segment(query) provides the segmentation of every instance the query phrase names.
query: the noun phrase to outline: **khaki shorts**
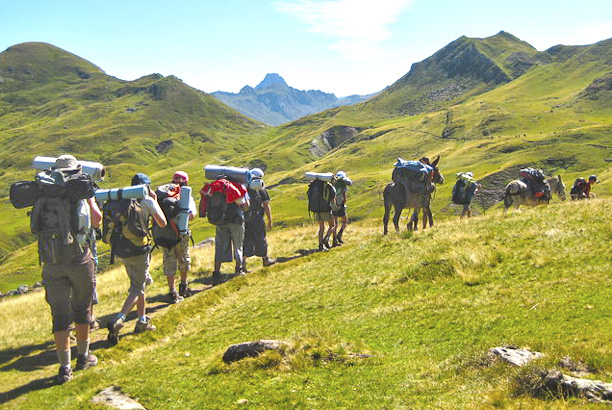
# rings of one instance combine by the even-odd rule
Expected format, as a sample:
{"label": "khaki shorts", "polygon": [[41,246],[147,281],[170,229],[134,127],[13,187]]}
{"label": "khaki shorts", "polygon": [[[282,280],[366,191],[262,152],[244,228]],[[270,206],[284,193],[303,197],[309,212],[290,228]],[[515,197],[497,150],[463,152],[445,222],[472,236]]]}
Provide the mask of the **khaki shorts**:
{"label": "khaki shorts", "polygon": [[53,328],[53,333],[67,330],[73,321],[78,324],[89,324],[91,320],[91,308],[94,283],[95,262],[89,250],[84,258],[78,263],[60,264],[56,265],[44,264],[42,274],[45,290],[45,298],[51,309]]}
{"label": "khaki shorts", "polygon": [[333,219],[332,212],[330,211],[328,212],[314,212],[313,215],[315,221],[322,221],[326,222],[334,220]]}
{"label": "khaki shorts", "polygon": [[170,276],[175,275],[178,267],[179,272],[185,272],[190,270],[191,260],[189,250],[189,243],[190,235],[184,235],[179,243],[170,249],[163,248],[163,268],[165,276]]}
{"label": "khaki shorts", "polygon": [[243,261],[243,247],[245,235],[245,225],[243,224],[227,223],[229,224],[216,225],[215,246],[215,261],[220,262],[231,262],[235,259],[238,265],[242,265]]}
{"label": "khaki shorts", "polygon": [[146,253],[143,255],[139,255],[126,258],[121,258],[124,264],[130,282],[130,286],[128,291],[130,295],[145,295],[146,277],[149,271],[150,259],[150,253]]}

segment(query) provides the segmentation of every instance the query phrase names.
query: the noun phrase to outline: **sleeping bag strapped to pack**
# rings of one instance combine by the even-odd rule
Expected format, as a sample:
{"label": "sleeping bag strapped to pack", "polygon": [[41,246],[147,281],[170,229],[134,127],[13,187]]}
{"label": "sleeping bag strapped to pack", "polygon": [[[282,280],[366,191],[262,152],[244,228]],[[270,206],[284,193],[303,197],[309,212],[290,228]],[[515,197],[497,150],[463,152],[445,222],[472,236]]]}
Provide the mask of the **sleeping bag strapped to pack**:
{"label": "sleeping bag strapped to pack", "polygon": [[170,183],[157,188],[155,192],[157,196],[157,200],[166,218],[167,223],[166,227],[161,227],[153,220],[152,232],[155,245],[170,249],[180,242],[180,237],[176,222],[179,210],[180,185]]}
{"label": "sleeping bag strapped to pack", "polygon": [[114,263],[114,255],[124,258],[145,254],[151,252],[151,237],[149,233],[149,222],[139,201],[135,199],[120,199],[106,202],[102,207],[103,219],[102,241],[111,245],[111,259],[110,264]]}
{"label": "sleeping bag strapped to pack", "polygon": [[309,212],[331,212],[331,203],[333,195],[333,189],[329,183],[317,179],[311,182],[307,191],[308,203],[308,208]]}

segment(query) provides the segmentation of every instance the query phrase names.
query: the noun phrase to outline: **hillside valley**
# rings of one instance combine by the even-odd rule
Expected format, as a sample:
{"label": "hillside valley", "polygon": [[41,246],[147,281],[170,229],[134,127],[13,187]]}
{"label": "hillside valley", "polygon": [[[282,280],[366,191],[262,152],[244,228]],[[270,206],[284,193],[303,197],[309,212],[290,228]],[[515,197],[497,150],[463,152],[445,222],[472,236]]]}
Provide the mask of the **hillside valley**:
{"label": "hillside valley", "polygon": [[[448,182],[439,186],[433,204],[436,221],[456,217],[456,210],[449,202],[455,172],[471,170],[484,185],[475,202],[475,213],[481,214],[498,207],[504,187],[522,166],[540,167],[549,175],[561,175],[569,189],[574,178],[595,173],[601,181],[593,192],[606,197],[611,191],[609,163],[612,159],[612,81],[612,39],[587,46],[557,46],[541,52],[506,32],[483,39],[460,37],[424,61],[414,64],[408,73],[374,98],[360,104],[334,108],[273,128],[249,119],[204,93],[195,90],[174,77],[149,75],[130,83],[106,75],[100,68],[60,49],[39,42],[15,46],[0,54],[0,139],[7,148],[0,153],[1,172],[0,213],[7,222],[0,228],[0,292],[15,288],[22,283],[33,284],[39,276],[32,237],[25,212],[12,209],[6,197],[9,183],[34,175],[28,164],[35,155],[58,155],[68,151],[83,159],[102,161],[110,172],[102,187],[124,186],[135,171],[150,173],[155,186],[168,180],[176,168],[183,168],[192,175],[192,185],[199,189],[203,182],[202,167],[208,163],[257,166],[265,170],[278,228],[310,223],[305,203],[304,171],[346,171],[355,183],[349,193],[349,215],[353,221],[382,218],[381,194],[398,156],[407,159],[441,155],[440,167]],[[200,218],[192,225],[196,241],[212,236],[213,228]]]}

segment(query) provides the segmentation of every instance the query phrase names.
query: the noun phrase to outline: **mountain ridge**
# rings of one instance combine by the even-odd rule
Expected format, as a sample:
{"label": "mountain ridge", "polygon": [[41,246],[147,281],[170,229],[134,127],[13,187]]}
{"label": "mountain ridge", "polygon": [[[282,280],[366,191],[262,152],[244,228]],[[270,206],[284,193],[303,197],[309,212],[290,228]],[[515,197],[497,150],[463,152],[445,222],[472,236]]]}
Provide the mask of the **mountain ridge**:
{"label": "mountain ridge", "polygon": [[338,98],[332,93],[326,93],[319,90],[298,90],[288,85],[281,75],[274,73],[268,73],[265,77],[256,87],[244,86],[238,94],[219,91],[212,93],[215,98],[249,117],[273,126],[282,124],[335,107],[357,103],[363,101],[373,95],[362,96],[354,95],[344,98]]}

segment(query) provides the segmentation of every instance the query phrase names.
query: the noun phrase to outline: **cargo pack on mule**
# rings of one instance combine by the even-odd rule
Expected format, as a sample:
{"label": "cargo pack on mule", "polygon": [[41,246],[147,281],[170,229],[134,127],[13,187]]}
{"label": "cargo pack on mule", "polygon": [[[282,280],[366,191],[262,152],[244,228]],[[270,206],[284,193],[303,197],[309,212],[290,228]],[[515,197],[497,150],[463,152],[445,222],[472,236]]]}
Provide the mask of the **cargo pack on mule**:
{"label": "cargo pack on mule", "polygon": [[10,186],[10,200],[14,207],[20,209],[33,207],[29,213],[31,232],[37,235],[39,248],[39,262],[50,264],[60,264],[69,263],[76,257],[83,255],[93,239],[92,233],[90,208],[86,200],[94,196],[95,186],[88,174],[82,173],[80,166],[72,169],[45,170],[38,173],[33,181],[19,181]]}
{"label": "cargo pack on mule", "polygon": [[102,206],[103,220],[102,240],[111,246],[111,254],[110,263],[113,264],[115,256],[126,258],[152,252],[152,239],[149,224],[149,220],[139,200],[146,196],[147,185],[138,185],[120,189],[108,190],[101,190],[95,193],[98,200],[110,199]]}
{"label": "cargo pack on mule", "polygon": [[433,170],[431,166],[415,160],[405,160],[401,158],[398,158],[392,173],[392,179],[396,184],[401,183],[404,187],[412,192],[424,192],[432,174]]}
{"label": "cargo pack on mule", "polygon": [[533,195],[537,198],[541,200],[551,200],[550,187],[546,179],[545,173],[541,169],[537,169],[530,167],[519,170],[519,175],[521,179],[527,186]]}

